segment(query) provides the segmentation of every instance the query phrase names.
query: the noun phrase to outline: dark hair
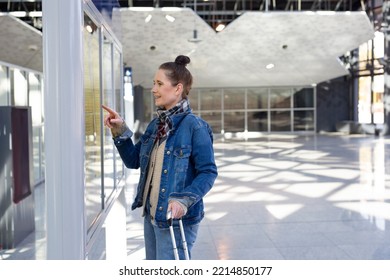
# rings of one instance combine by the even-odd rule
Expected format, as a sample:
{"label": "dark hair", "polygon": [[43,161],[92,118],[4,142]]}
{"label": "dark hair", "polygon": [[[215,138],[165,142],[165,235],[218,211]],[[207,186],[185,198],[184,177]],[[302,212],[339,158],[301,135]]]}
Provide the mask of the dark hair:
{"label": "dark hair", "polygon": [[166,74],[169,79],[174,86],[179,83],[183,83],[183,92],[182,97],[187,98],[193,82],[193,78],[190,72],[186,67],[190,62],[190,58],[188,56],[180,55],[176,57],[175,62],[167,62],[160,65],[159,69],[166,70]]}

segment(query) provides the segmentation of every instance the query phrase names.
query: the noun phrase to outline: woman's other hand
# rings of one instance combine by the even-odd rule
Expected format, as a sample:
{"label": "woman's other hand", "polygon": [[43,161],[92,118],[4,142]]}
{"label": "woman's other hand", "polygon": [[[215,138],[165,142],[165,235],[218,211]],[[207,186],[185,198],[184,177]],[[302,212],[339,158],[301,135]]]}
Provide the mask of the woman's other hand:
{"label": "woman's other hand", "polygon": [[184,207],[180,202],[173,200],[171,202],[170,200],[168,207],[168,211],[171,211],[172,213],[172,218],[175,219],[179,219],[183,216],[185,215],[186,211],[184,208]]}

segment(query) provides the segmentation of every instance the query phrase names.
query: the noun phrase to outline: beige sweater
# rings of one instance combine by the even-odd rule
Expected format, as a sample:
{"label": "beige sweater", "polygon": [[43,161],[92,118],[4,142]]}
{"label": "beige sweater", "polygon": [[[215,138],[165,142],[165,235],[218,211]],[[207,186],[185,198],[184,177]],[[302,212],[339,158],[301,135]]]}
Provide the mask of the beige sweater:
{"label": "beige sweater", "polygon": [[147,201],[148,194],[150,191],[150,197],[149,201],[150,205],[150,214],[153,223],[156,211],[167,211],[161,207],[158,210],[157,207],[158,199],[160,191],[165,193],[164,189],[160,190],[161,176],[162,172],[167,172],[167,170],[162,170],[166,140],[159,144],[157,140],[151,153],[147,178],[143,195],[143,217],[145,214],[145,209]]}

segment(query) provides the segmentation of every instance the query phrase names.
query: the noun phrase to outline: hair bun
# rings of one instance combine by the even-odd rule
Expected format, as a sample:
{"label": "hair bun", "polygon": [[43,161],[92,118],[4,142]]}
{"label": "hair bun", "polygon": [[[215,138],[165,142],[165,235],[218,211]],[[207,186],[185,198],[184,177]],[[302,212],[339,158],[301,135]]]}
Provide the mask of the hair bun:
{"label": "hair bun", "polygon": [[185,66],[190,63],[190,58],[188,56],[180,55],[175,59],[175,62],[176,64]]}

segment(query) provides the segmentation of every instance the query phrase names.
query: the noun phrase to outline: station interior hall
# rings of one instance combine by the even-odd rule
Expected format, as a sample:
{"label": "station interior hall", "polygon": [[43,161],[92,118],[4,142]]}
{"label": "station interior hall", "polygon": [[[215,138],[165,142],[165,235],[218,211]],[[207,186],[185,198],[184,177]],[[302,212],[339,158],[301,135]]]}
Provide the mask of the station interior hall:
{"label": "station interior hall", "polygon": [[390,50],[390,2],[378,0],[113,0],[0,0],[0,260],[145,260],[142,209],[131,210],[141,171],[126,169],[114,144],[110,130],[104,127],[105,105],[115,109],[134,133],[132,141],[138,142],[148,124],[157,116],[152,90],[155,71],[163,62],[172,61],[180,54],[191,58],[188,68],[195,79],[188,98],[192,111],[210,125],[213,135],[213,145],[218,175],[213,187],[204,198],[205,212],[192,253],[193,260],[390,260],[390,106],[389,58]]}

